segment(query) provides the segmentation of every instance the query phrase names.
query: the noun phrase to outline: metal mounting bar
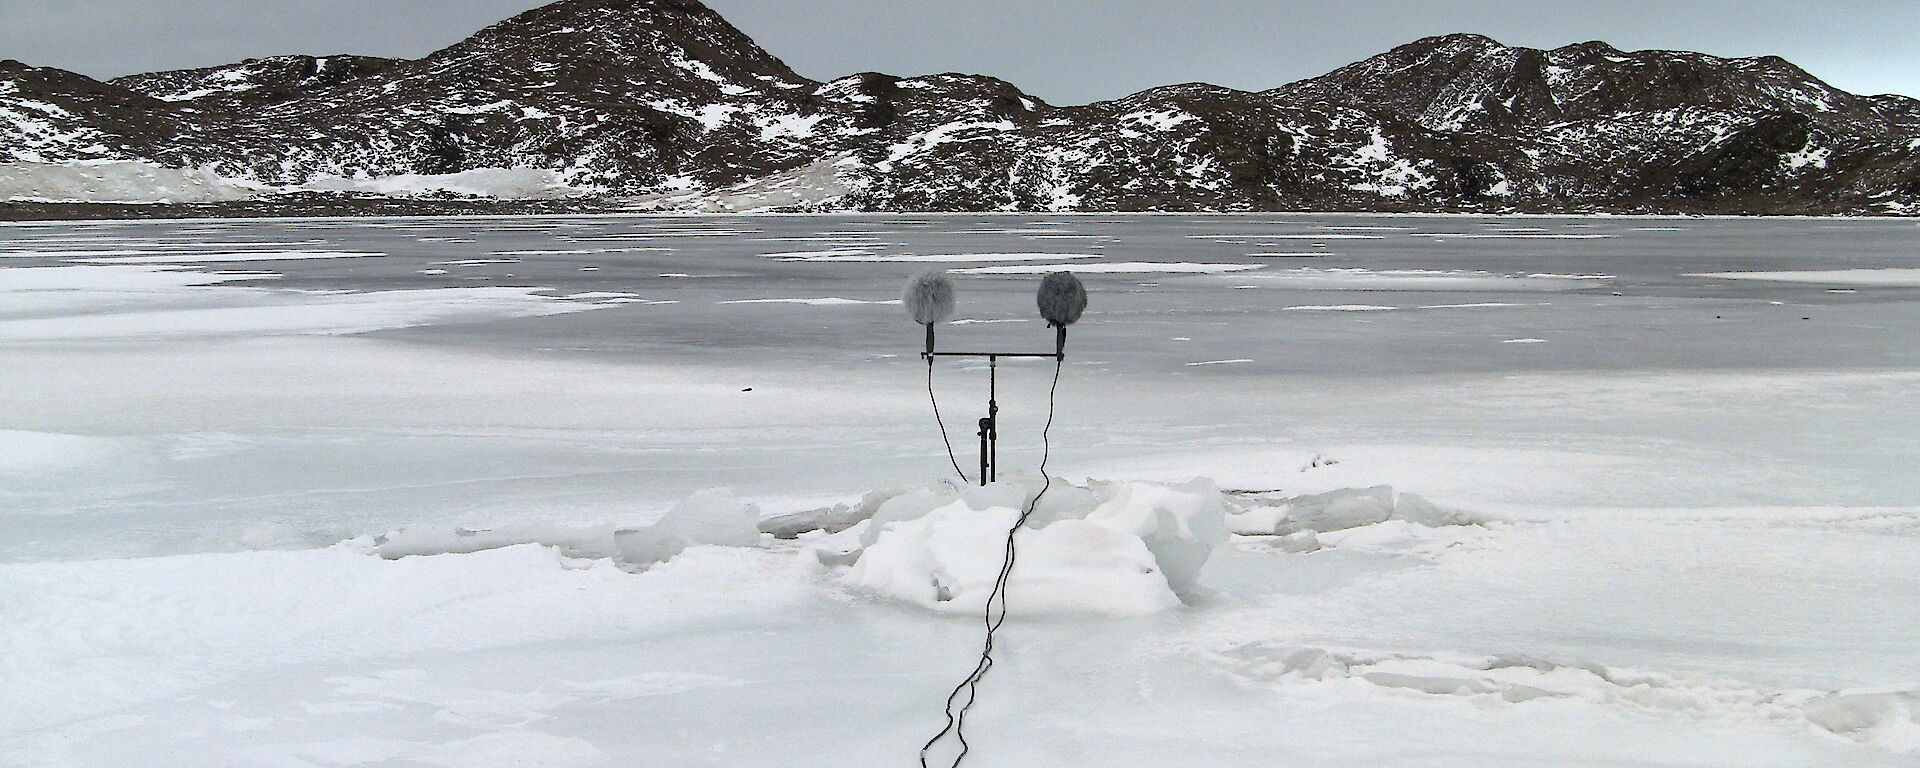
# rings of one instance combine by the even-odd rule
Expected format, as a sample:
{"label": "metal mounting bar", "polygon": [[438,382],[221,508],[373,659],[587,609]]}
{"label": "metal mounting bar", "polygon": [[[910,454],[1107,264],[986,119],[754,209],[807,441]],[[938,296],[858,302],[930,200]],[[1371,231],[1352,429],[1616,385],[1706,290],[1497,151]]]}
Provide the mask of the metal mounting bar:
{"label": "metal mounting bar", "polygon": [[1016,358],[1040,358],[1062,360],[1065,356],[1060,353],[997,353],[975,352],[935,352],[931,353],[923,353],[923,356],[932,357],[982,357],[995,358],[999,357]]}

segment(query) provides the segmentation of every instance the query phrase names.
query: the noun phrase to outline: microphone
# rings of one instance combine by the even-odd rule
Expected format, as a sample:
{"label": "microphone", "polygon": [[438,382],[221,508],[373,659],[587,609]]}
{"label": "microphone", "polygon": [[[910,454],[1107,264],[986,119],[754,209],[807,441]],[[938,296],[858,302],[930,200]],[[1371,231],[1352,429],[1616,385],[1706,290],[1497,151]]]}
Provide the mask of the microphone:
{"label": "microphone", "polygon": [[943,269],[935,268],[923,272],[910,279],[905,287],[902,298],[905,310],[914,321],[926,327],[926,343],[925,354],[931,356],[935,348],[935,325],[950,319],[955,307],[954,290],[950,279]]}
{"label": "microphone", "polygon": [[1042,282],[1037,294],[1037,303],[1040,314],[1050,326],[1056,329],[1056,355],[1063,359],[1067,328],[1079,320],[1088,304],[1087,294],[1080,280],[1069,272],[1062,271],[1047,275]]}

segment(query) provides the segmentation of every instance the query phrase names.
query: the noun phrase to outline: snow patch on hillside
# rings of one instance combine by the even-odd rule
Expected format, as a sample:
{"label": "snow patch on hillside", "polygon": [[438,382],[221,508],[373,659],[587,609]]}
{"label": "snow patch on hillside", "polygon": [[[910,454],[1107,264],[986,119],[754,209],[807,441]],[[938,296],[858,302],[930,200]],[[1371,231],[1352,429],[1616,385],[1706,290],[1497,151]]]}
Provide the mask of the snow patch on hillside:
{"label": "snow patch on hillside", "polygon": [[448,174],[410,174],[382,177],[317,176],[303,185],[281,186],[223,176],[208,169],[172,168],[141,161],[102,160],[65,163],[20,162],[0,163],[0,202],[122,203],[127,204],[158,203],[187,204],[245,200],[293,192],[335,192],[405,198],[439,196],[505,199],[551,199],[589,194],[589,190],[568,185],[559,171],[527,168],[483,168]]}
{"label": "snow patch on hillside", "polygon": [[268,190],[267,186],[223,177],[206,169],[174,169],[140,161],[101,160],[59,164],[35,162],[0,163],[0,201],[119,203],[202,203],[248,199]]}
{"label": "snow patch on hillside", "polygon": [[448,174],[407,174],[383,177],[350,177],[322,176],[312,179],[300,188],[305,190],[364,193],[393,197],[413,197],[443,195],[484,198],[513,199],[548,199],[586,195],[589,190],[568,185],[559,171],[534,168],[483,168]]}
{"label": "snow patch on hillside", "polygon": [[[658,210],[705,213],[757,213],[797,210],[830,210],[845,207],[841,201],[867,186],[862,174],[867,166],[850,154],[823,159],[795,169],[774,174],[719,190],[690,192],[639,198],[634,203],[635,210]],[[788,126],[798,131],[802,124],[795,123]]]}
{"label": "snow patch on hillside", "polygon": [[43,161],[50,157],[73,157],[96,158],[109,155],[112,151],[106,146],[100,131],[69,111],[56,104],[14,96],[19,86],[10,83],[0,83],[0,96],[9,97],[5,103],[0,103],[0,161]]}

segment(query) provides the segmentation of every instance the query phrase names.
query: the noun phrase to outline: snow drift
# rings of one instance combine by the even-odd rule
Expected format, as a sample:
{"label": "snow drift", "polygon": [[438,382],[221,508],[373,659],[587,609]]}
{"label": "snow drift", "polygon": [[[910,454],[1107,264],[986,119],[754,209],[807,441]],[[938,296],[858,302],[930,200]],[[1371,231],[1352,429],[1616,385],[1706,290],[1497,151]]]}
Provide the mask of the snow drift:
{"label": "snow drift", "polygon": [[18,162],[0,163],[0,201],[19,202],[138,203],[205,203],[251,199],[296,192],[324,192],[405,198],[426,197],[458,197],[504,199],[550,199],[584,195],[591,191],[567,185],[558,171],[533,168],[482,168],[447,174],[408,174],[384,177],[320,175],[301,185],[279,186],[243,179],[229,178],[206,169],[172,168],[141,161],[104,160],[67,163]]}
{"label": "snow drift", "polygon": [[[1177,486],[1131,483],[1073,486],[1058,481],[1040,497],[1033,514],[1014,536],[1019,558],[1008,585],[1010,614],[1088,613],[1125,616],[1176,608],[1196,591],[1197,576],[1215,547],[1227,540],[1227,505],[1212,481],[1200,480]],[[860,534],[865,546],[846,581],[860,589],[948,613],[977,613],[984,609],[1000,569],[1007,532],[1042,488],[1039,478],[1019,478],[976,489],[927,489],[898,496],[882,505]]]}
{"label": "snow drift", "polygon": [[1079,614],[1129,616],[1174,609],[1200,596],[1199,576],[1214,551],[1233,534],[1274,537],[1278,549],[1301,553],[1330,548],[1397,549],[1433,540],[1452,541],[1447,532],[1488,522],[1481,516],[1440,507],[1416,495],[1381,486],[1283,498],[1225,493],[1208,478],[1179,484],[1093,481],[1080,486],[1056,478],[1042,495],[1043,478],[1020,475],[981,488],[945,481],[926,486],[871,492],[855,502],[768,517],[724,488],[696,492],[649,526],[565,526],[522,522],[483,529],[418,525],[353,542],[386,559],[476,552],[527,544],[557,548],[568,557],[609,559],[629,570],[645,570],[696,547],[756,547],[771,541],[792,541],[827,567],[847,567],[840,579],[851,589],[947,613],[968,614],[983,610],[999,572],[1007,533],[1030,503],[1035,509],[1015,535],[1018,562],[1011,576],[1009,608],[1011,615]]}
{"label": "snow drift", "polygon": [[0,201],[115,203],[203,203],[248,199],[268,190],[265,185],[226,178],[205,169],[176,169],[138,161],[102,160],[60,164],[36,162],[0,163]]}
{"label": "snow drift", "polygon": [[[950,483],[867,494],[860,502],[765,518],[758,508],[721,489],[697,492],[650,526],[625,527],[612,524],[573,527],[526,523],[479,529],[418,525],[349,543],[386,559],[480,552],[532,543],[556,548],[568,557],[609,559],[630,570],[645,570],[697,547],[757,547],[765,540],[795,540],[824,566],[849,566],[842,580],[855,590],[912,603],[944,613],[974,613],[983,609],[1001,565],[1007,532],[1043,487],[1041,478],[1022,476],[983,487],[960,487]],[[1055,479],[1017,535],[1018,560],[1010,584],[1010,612],[1015,615],[1064,614],[1135,615],[1177,608],[1198,593],[1198,576],[1214,549],[1228,539],[1229,498],[1208,479],[1176,485],[1092,482],[1083,487]]]}

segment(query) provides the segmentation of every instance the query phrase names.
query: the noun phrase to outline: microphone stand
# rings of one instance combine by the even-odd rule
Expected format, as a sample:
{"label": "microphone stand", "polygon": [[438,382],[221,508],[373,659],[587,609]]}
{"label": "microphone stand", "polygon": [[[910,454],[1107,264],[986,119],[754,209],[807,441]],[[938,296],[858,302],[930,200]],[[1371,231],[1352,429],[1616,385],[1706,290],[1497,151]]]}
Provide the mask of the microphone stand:
{"label": "microphone stand", "polygon": [[986,357],[989,362],[989,394],[987,415],[978,421],[978,434],[980,441],[980,484],[984,486],[997,479],[998,406],[997,401],[997,362],[999,358],[1040,358],[1064,362],[1064,344],[1054,353],[1030,353],[944,352],[932,351],[931,343],[928,350],[921,356],[930,363],[937,357]]}

